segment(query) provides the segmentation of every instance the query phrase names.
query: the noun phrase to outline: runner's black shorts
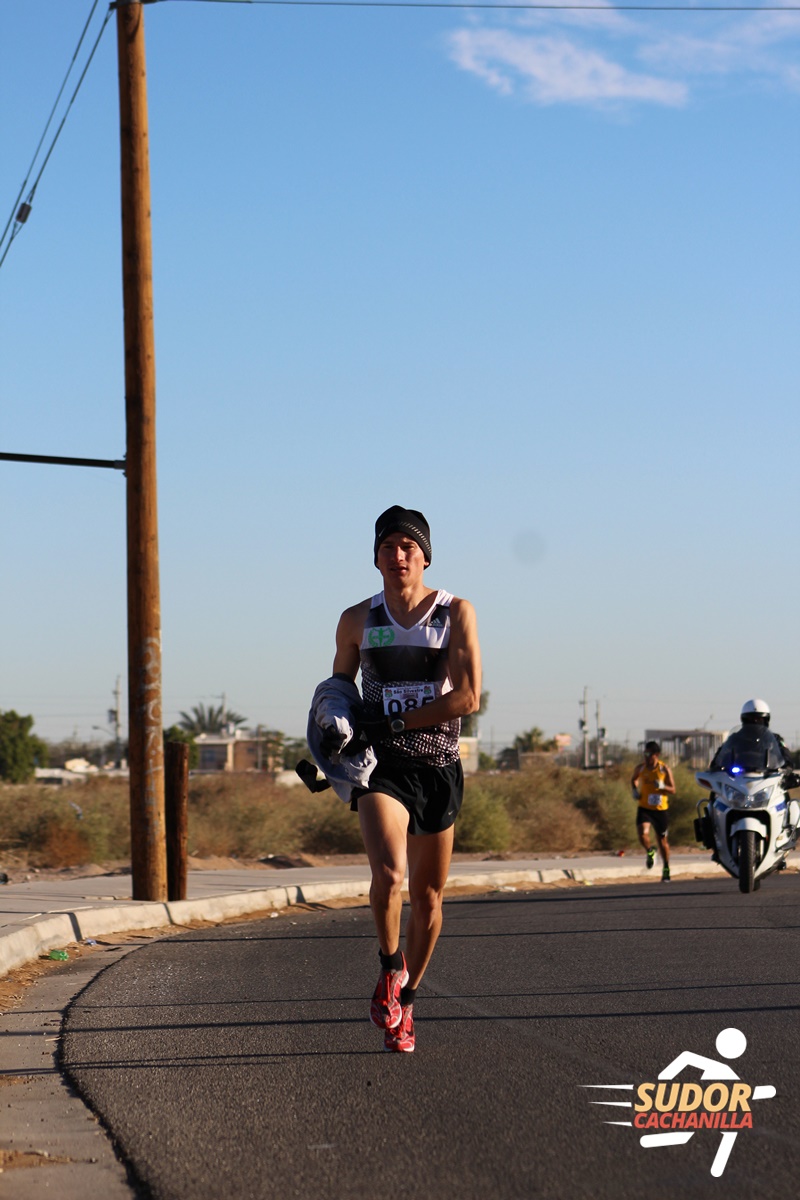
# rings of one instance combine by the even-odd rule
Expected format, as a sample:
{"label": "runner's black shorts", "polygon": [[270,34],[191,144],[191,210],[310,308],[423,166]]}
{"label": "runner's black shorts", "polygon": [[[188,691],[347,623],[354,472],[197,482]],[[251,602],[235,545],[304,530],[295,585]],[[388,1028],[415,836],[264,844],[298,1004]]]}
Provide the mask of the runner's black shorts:
{"label": "runner's black shorts", "polygon": [[636,821],[637,827],[645,823],[652,824],[655,829],[662,837],[667,835],[668,829],[668,810],[663,810],[649,809],[642,806],[638,807]]}
{"label": "runner's black shorts", "polygon": [[375,791],[396,798],[409,811],[409,834],[433,834],[442,832],[454,824],[463,802],[464,780],[461,760],[442,767],[422,765],[408,761],[380,759],[369,778],[369,788],[353,788],[350,808],[358,812],[358,798]]}

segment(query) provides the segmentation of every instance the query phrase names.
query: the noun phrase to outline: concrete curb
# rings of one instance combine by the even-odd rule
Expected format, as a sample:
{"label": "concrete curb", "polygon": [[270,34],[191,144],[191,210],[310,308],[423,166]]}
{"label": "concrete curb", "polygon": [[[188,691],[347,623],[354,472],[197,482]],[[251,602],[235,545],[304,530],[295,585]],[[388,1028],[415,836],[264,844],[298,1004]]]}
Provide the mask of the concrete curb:
{"label": "concrete curb", "polygon": [[[317,903],[340,898],[361,898],[369,894],[369,881],[344,880],[243,891],[199,899],[160,903],[131,901],[118,906],[80,909],[53,913],[27,924],[17,926],[0,935],[0,977],[54,949],[62,949],[73,943],[110,934],[173,926],[184,926],[196,920],[215,922],[256,912],[282,909],[303,903]],[[527,883],[592,882],[624,877],[659,882],[660,874],[629,863],[612,868],[495,870],[484,873],[450,874],[446,887],[493,888]],[[724,876],[724,871],[718,865],[703,861],[673,867],[672,876]]]}
{"label": "concrete curb", "polygon": [[[496,871],[483,874],[470,873],[459,876],[452,873],[448,878],[447,887],[466,886],[484,886],[509,885],[515,882],[526,883],[591,882],[602,879],[609,880],[624,878],[634,878],[652,882],[660,882],[660,868],[648,870],[645,866],[622,865],[618,867],[607,868],[569,869],[571,868]],[[716,864],[706,861],[690,865],[677,865],[672,867],[672,879],[681,876],[725,876],[724,870]]]}

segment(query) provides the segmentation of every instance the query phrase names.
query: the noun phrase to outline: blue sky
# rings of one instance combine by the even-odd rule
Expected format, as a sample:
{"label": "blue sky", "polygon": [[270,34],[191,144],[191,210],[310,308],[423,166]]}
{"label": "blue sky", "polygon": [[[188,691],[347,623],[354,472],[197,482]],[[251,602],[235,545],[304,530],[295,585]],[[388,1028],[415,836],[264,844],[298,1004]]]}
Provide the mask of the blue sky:
{"label": "blue sky", "polygon": [[[481,733],[496,749],[530,726],[575,734],[584,685],[612,737],[636,743],[645,727],[730,727],[748,695],[765,695],[786,738],[799,738],[795,445],[798,439],[800,13],[485,12],[274,7],[167,0],[145,6],[151,134],[165,718],[221,695],[250,720],[301,735],[313,686],[330,671],[337,614],[379,587],[371,556],[374,517],[392,502],[423,509],[432,527],[431,583],[472,599],[478,613],[490,702]],[[116,458],[125,453],[115,32],[112,18],[36,194],[33,211],[0,270],[0,450]],[[116,677],[126,673],[124,483],[119,473],[1,463],[2,547],[0,706],[32,713],[42,736],[90,735],[105,719]],[[0,215],[5,223],[90,10],[90,0],[26,0],[0,15]]]}

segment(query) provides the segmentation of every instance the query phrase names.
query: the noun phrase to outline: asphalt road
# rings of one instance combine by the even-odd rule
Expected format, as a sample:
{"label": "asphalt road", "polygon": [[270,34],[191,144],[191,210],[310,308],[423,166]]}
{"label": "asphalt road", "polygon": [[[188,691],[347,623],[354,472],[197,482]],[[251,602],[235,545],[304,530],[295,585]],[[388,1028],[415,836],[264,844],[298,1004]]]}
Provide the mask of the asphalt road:
{"label": "asphalt road", "polygon": [[[507,1200],[600,1198],[788,1197],[796,1194],[800,1120],[800,876],[770,878],[755,895],[742,896],[730,880],[496,894],[447,902],[443,936],[417,1001],[417,1053],[388,1055],[366,1015],[376,972],[376,946],[367,909],[291,913],[260,922],[197,931],[143,947],[105,971],[73,1002],[65,1024],[61,1060],[71,1080],[105,1122],[142,1186],[142,1193],[163,1200],[373,1200],[378,1194],[420,1200]],[[754,1128],[739,1133],[721,1180],[709,1175],[721,1134],[700,1130],[684,1145],[643,1148],[636,1128],[606,1122],[632,1119],[632,1109],[591,1103],[599,1099],[630,1100],[634,1092],[584,1086],[650,1082],[685,1049],[717,1060],[716,1036],[730,1026],[746,1034],[747,1051],[729,1064],[750,1086],[772,1084],[777,1096],[752,1103]],[[679,1078],[698,1080],[699,1070],[688,1066]]]}

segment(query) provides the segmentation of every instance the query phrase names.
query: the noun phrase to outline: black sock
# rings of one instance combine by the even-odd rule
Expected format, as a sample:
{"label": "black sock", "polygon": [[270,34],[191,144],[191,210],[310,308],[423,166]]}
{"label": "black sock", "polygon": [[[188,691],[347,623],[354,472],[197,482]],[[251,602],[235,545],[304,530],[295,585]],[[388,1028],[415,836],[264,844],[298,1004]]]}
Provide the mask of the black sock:
{"label": "black sock", "polygon": [[394,954],[388,955],[383,954],[379,949],[379,956],[382,969],[394,971],[401,970],[403,966],[403,958],[402,951],[398,948]]}
{"label": "black sock", "polygon": [[417,988],[413,988],[409,986],[406,986],[401,989],[400,998],[400,1003],[404,1008],[413,1004],[416,996]]}

